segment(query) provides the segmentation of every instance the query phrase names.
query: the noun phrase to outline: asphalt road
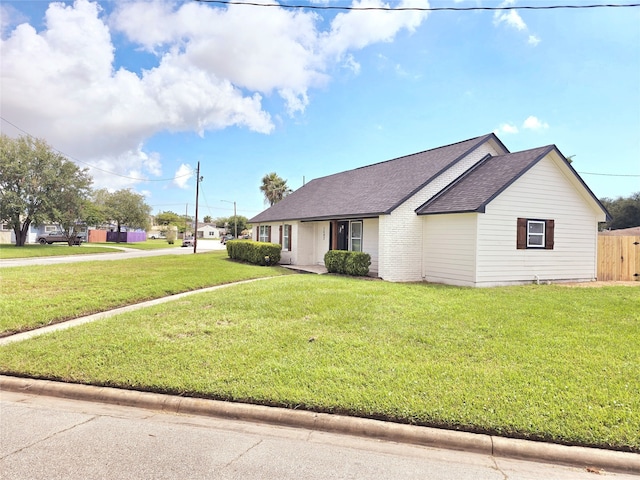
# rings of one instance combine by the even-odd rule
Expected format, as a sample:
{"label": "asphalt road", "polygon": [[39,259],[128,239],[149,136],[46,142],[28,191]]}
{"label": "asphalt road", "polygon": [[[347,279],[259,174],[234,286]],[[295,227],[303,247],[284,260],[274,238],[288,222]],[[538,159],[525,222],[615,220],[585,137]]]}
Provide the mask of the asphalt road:
{"label": "asphalt road", "polygon": [[[73,263],[100,260],[106,261],[111,260],[120,260],[134,258],[169,255],[183,255],[193,254],[193,247],[179,247],[167,249],[149,250],[141,250],[124,247],[116,247],[115,245],[108,247],[121,249],[121,252],[104,253],[96,254],[74,255],[41,257],[10,259],[4,259],[0,261],[0,267],[10,267],[40,265],[52,265],[66,263]],[[197,253],[203,253],[214,250],[222,250],[226,248],[219,240],[205,240],[199,239],[196,249]],[[57,245],[61,248],[83,248],[81,247],[69,247],[65,245]]]}
{"label": "asphalt road", "polygon": [[115,479],[296,479],[339,479],[502,480],[603,479],[630,480],[639,477],[603,472],[598,474],[582,469],[499,458],[483,455],[400,444],[351,436],[197,416],[160,413],[143,409],[3,391],[0,395],[0,476],[6,480],[47,479]]}

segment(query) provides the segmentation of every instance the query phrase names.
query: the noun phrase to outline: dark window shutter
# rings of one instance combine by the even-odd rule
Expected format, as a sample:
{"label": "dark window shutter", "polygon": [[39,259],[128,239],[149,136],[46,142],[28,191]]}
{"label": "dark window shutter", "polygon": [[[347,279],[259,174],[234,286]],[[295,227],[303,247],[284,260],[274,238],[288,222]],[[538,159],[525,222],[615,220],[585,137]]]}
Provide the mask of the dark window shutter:
{"label": "dark window shutter", "polygon": [[545,249],[554,249],[554,220],[545,220]]}
{"label": "dark window shutter", "polygon": [[279,244],[282,245],[283,245],[283,227],[281,224],[279,227]]}
{"label": "dark window shutter", "polygon": [[267,226],[267,242],[271,242],[271,226]]}
{"label": "dark window shutter", "polygon": [[527,240],[527,219],[523,218],[517,218],[517,249],[526,249],[527,243],[526,238]]}

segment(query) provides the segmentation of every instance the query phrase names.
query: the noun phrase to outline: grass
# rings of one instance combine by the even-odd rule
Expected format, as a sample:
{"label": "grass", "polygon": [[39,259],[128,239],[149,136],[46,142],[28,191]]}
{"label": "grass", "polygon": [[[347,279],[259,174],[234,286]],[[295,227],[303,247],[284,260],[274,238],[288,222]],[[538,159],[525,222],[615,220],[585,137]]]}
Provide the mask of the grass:
{"label": "grass", "polygon": [[532,286],[486,289],[470,289],[419,284],[394,284],[329,276],[294,275],[195,296],[0,348],[0,372],[9,374],[299,408],[571,444],[640,451],[640,289],[626,286],[586,289],[551,286]]}
{"label": "grass", "polygon": [[49,324],[118,307],[178,293],[241,280],[285,274],[290,272],[280,267],[267,268],[236,263],[227,260],[225,251],[192,255],[172,255],[109,261],[96,261],[68,264],[6,268],[0,269],[0,335],[28,330]]}
{"label": "grass", "polygon": [[169,244],[165,239],[150,239],[144,242],[128,243],[122,243],[118,244],[113,242],[84,244],[79,247],[77,246],[70,247],[65,244],[42,245],[38,244],[28,244],[22,247],[15,247],[15,245],[4,244],[0,244],[0,259],[28,258],[50,256],[75,255],[116,252],[122,251],[119,248],[131,248],[141,250],[153,250],[180,247],[183,241],[177,239],[173,245]]}
{"label": "grass", "polygon": [[69,247],[68,245],[64,244],[43,245],[37,244],[29,244],[22,247],[15,247],[15,245],[4,244],[0,244],[0,259],[8,259],[27,258],[53,256],[81,255],[85,254],[110,253],[121,251],[113,248],[108,248],[107,244],[96,244],[76,246]]}
{"label": "grass", "polygon": [[102,243],[93,243],[90,245],[101,245],[114,247],[129,248],[140,250],[151,250],[171,248],[180,247],[182,244],[182,240],[176,239],[174,244],[169,244],[166,239],[149,239],[144,242],[124,243],[116,243],[112,242]]}

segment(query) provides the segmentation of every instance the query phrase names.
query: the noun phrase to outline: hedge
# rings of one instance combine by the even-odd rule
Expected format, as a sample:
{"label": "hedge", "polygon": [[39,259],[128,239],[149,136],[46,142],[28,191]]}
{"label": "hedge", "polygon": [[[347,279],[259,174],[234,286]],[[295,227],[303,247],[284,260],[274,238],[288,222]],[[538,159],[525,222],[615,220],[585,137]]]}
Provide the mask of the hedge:
{"label": "hedge", "polygon": [[361,252],[346,251],[338,250],[330,250],[325,255],[324,260],[325,266],[329,273],[335,273],[356,276],[363,276],[368,274],[371,262],[371,258],[369,254]]}
{"label": "hedge", "polygon": [[250,240],[231,240],[226,242],[227,254],[231,259],[243,261],[257,265],[267,266],[276,264],[280,261],[281,255],[281,245],[272,243],[262,242],[257,242]]}

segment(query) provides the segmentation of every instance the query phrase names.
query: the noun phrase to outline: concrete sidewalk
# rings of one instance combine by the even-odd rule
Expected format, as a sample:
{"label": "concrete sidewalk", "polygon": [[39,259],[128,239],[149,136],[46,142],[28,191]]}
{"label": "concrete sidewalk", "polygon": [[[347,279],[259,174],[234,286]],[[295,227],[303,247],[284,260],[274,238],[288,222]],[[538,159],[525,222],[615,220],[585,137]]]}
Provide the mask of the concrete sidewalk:
{"label": "concrete sidewalk", "polygon": [[640,475],[640,454],[590,448],[567,446],[500,437],[495,436],[400,424],[369,419],[288,409],[194,398],[118,389],[5,376],[0,376],[0,391],[5,391],[48,396],[133,407],[167,413],[204,416],[261,423],[355,436],[407,444],[477,453],[494,457],[517,459],[576,467],[584,469]]}

